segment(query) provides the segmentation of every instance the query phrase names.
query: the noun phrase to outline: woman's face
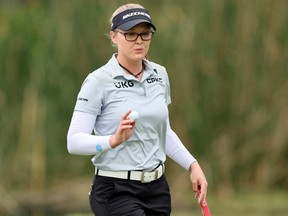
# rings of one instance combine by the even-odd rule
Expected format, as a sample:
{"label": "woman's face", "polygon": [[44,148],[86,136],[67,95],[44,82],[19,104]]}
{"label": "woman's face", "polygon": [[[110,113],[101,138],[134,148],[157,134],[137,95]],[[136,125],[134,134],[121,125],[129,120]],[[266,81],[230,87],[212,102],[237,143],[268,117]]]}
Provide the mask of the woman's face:
{"label": "woman's face", "polygon": [[[148,37],[149,38],[148,34],[149,35],[151,36],[152,29],[150,25],[145,23],[140,23],[142,24],[137,25],[128,31],[116,30],[110,34],[112,42],[117,46],[118,50],[118,58],[124,58],[129,61],[139,61],[146,57],[147,53],[148,53],[151,40],[142,40],[142,38],[138,35],[136,34],[143,34],[141,35],[144,39]],[[128,41],[124,38],[126,33],[126,38],[129,40],[134,37],[138,36],[135,41]]]}

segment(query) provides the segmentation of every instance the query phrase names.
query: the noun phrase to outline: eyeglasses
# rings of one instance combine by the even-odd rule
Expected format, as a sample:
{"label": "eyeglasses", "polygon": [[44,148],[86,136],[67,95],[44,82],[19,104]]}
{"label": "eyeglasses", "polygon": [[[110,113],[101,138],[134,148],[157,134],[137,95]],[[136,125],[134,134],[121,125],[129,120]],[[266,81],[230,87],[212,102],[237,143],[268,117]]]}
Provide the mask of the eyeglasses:
{"label": "eyeglasses", "polygon": [[121,34],[124,35],[125,39],[130,42],[136,41],[138,39],[139,35],[143,41],[147,41],[151,40],[154,34],[154,32],[152,31],[141,33],[140,34],[133,32],[129,32],[123,33],[125,32],[117,31]]}

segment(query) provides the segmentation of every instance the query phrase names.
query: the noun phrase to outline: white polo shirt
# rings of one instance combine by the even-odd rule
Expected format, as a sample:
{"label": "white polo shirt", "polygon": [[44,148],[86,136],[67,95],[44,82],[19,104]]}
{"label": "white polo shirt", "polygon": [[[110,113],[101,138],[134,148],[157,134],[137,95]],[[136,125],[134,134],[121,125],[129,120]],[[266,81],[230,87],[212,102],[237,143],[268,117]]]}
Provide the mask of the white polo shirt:
{"label": "white polo shirt", "polygon": [[162,66],[152,62],[144,60],[145,67],[141,81],[137,80],[134,76],[128,74],[120,67],[116,58],[117,54],[114,54],[107,64],[89,74],[85,80],[78,95],[75,110],[92,114],[97,116],[94,128],[95,134],[101,136],[115,134],[116,130],[123,115],[129,110],[134,110],[138,112],[140,116],[137,122],[132,136],[125,142],[113,149],[108,150],[96,155],[92,160],[93,164],[100,169],[107,170],[136,170],[151,169],[157,166],[160,162],[164,162],[166,158],[165,151],[166,136],[168,113],[168,106],[171,102],[170,93],[170,86],[166,69]]}

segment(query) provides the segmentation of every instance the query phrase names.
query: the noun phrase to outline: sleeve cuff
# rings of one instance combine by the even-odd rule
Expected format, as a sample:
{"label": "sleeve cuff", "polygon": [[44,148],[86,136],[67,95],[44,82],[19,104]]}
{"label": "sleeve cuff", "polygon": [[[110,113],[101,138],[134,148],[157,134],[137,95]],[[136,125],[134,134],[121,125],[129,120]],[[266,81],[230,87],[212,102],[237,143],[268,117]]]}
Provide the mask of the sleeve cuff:
{"label": "sleeve cuff", "polygon": [[109,136],[99,136],[97,140],[97,142],[95,148],[97,152],[97,153],[101,153],[106,151],[110,149],[112,149],[112,148],[109,142],[111,135],[107,135]]}

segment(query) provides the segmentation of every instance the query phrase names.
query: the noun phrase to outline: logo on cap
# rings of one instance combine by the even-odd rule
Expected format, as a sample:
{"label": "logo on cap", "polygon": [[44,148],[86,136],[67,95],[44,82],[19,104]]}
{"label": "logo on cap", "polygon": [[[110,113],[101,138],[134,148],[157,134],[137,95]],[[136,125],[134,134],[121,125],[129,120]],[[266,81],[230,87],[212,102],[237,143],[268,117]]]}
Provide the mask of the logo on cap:
{"label": "logo on cap", "polygon": [[154,30],[156,30],[155,26],[152,23],[152,21],[149,13],[146,9],[140,8],[131,8],[133,9],[128,9],[116,15],[112,20],[111,31],[116,30],[114,29],[119,28],[122,30],[128,30],[135,26],[136,25],[142,22],[144,22],[148,23],[152,26]]}
{"label": "logo on cap", "polygon": [[139,12],[134,12],[127,14],[123,16],[122,20],[126,20],[125,19],[133,16],[137,16],[140,15],[148,17],[150,19],[152,18],[149,16],[150,15],[144,12],[141,12],[137,11]]}

